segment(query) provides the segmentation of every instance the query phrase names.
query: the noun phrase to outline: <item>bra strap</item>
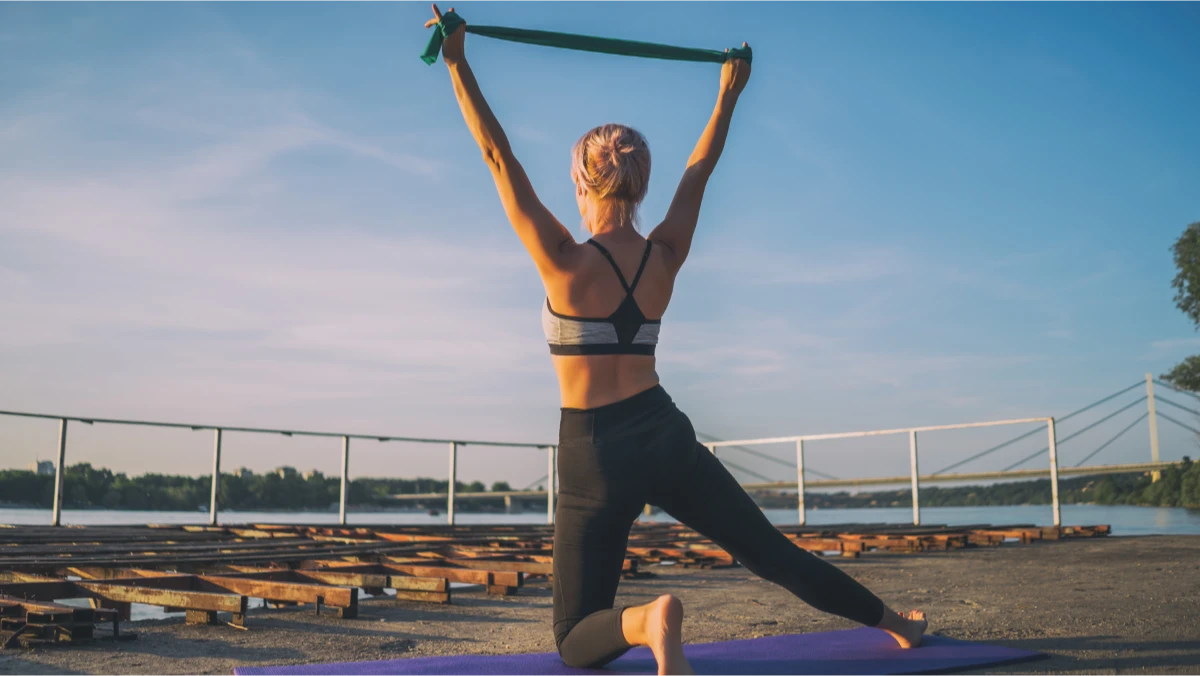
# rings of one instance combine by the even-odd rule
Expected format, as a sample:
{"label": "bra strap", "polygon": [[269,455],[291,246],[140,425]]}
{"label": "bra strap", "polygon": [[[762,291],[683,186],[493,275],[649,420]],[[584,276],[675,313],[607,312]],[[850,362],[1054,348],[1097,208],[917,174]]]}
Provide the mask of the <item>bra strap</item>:
{"label": "bra strap", "polygon": [[[592,238],[586,241],[599,250],[609,262],[616,273],[621,284],[627,293],[632,292],[632,289],[625,279],[619,267],[608,250]],[[639,268],[638,274],[640,275],[641,271]],[[635,284],[637,283],[635,278]]]}
{"label": "bra strap", "polygon": [[628,289],[629,293],[632,293],[636,288],[648,261],[650,255],[652,242],[647,238],[646,247],[639,266],[631,285]]}

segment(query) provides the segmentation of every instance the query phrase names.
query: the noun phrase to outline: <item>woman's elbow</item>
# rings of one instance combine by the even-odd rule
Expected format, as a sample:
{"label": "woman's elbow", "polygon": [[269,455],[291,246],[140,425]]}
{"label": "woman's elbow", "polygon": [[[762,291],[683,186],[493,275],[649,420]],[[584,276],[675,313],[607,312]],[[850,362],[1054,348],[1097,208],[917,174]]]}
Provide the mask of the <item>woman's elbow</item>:
{"label": "woman's elbow", "polygon": [[511,154],[500,148],[493,146],[487,146],[482,149],[482,158],[493,173],[500,174],[505,173],[506,168],[509,164]]}
{"label": "woman's elbow", "polygon": [[709,156],[701,156],[703,157],[693,159],[688,165],[685,171],[685,177],[694,181],[698,180],[704,182],[708,180],[714,172],[717,164],[717,158]]}

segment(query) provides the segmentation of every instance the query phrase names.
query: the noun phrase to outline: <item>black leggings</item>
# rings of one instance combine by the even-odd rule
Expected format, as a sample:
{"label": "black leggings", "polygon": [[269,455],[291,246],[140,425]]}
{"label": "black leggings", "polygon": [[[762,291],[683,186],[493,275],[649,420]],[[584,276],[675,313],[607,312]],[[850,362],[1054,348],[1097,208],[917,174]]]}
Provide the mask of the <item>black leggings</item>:
{"label": "black leggings", "polygon": [[883,618],[884,603],[842,570],[796,546],[777,530],[727,470],[696,438],[692,425],[660,385],[619,402],[590,410],[562,409],[558,466],[560,482],[553,545],[553,627],[559,652],[566,665],[583,668],[603,666],[630,649],[621,629],[622,608],[613,608],[631,526],[646,504],[653,504],[722,547],[751,572],[781,586],[819,610],[875,627]]}

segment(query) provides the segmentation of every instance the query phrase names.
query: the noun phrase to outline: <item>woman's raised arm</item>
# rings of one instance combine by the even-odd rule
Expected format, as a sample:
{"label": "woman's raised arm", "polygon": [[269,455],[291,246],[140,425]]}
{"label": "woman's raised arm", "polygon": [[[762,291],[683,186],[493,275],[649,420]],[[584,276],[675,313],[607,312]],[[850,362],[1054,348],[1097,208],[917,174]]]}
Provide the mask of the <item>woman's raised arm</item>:
{"label": "woman's raised arm", "polygon": [[649,238],[662,246],[667,254],[667,262],[675,271],[680,268],[688,255],[698,219],[705,188],[723,150],[735,105],[750,76],[750,64],[743,59],[729,59],[722,67],[720,92],[713,113],[692,154],[664,220],[651,233]]}
{"label": "woman's raised arm", "polygon": [[[465,30],[460,28],[444,39],[442,56],[449,69],[455,94],[468,127],[476,141],[491,172],[507,216],[540,271],[544,273],[565,269],[564,260],[574,242],[572,235],[549,211],[538,198],[523,168],[515,157],[505,133],[489,107],[465,58],[464,49]],[[441,21],[441,12],[433,5],[435,18],[426,23],[427,28]]]}

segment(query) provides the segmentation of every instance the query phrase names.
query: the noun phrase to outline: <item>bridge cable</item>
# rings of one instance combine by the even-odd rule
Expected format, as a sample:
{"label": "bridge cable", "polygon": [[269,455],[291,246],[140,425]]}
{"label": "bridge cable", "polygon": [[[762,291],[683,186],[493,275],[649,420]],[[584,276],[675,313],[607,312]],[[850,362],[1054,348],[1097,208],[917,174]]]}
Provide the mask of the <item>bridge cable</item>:
{"label": "bridge cable", "polygon": [[1086,462],[1103,450],[1122,436],[1143,420],[1147,418],[1150,413],[1146,412],[1119,432],[1098,448],[1078,462],[1072,467],[1080,467]]}
{"label": "bridge cable", "polygon": [[[1148,398],[1144,396],[1139,399],[1087,426],[1061,439],[1056,440],[1056,446],[1060,445],[1099,425],[1141,403]],[[1044,453],[1048,452],[1049,448],[1048,446],[1005,468],[1001,471],[1009,471],[1035,458]]]}
{"label": "bridge cable", "polygon": [[[1038,433],[1041,429],[1035,429],[1017,437],[960,461],[947,466],[933,473],[933,475],[938,475],[1008,446],[1016,442]],[[1077,415],[1087,411],[1099,405],[1107,402],[1136,388],[1144,383],[1138,382],[1116,393],[1066,415],[1056,419],[1056,423],[1065,421]]]}
{"label": "bridge cable", "polygon": [[1157,415],[1169,421],[1194,433],[1200,435],[1200,431],[1195,428],[1180,422],[1169,416],[1158,411]]}
{"label": "bridge cable", "polygon": [[1153,382],[1167,388],[1179,393],[1184,394],[1200,401],[1200,396],[1195,393],[1184,390],[1165,382],[1155,379]]}
{"label": "bridge cable", "polygon": [[1200,412],[1193,409],[1188,408],[1176,403],[1164,397],[1158,396],[1155,401],[1159,401],[1163,402],[1187,412],[1200,416]]}
{"label": "bridge cable", "polygon": [[[796,470],[796,464],[769,455],[746,447],[738,445],[721,447],[737,450],[760,457]],[[838,477],[816,470],[806,466],[805,470],[806,474],[810,473],[826,479],[838,480]],[[709,441],[725,441],[714,436],[698,432],[696,436],[703,437]]]}
{"label": "bridge cable", "polygon": [[546,481],[549,477],[549,475],[544,475],[544,476],[534,481],[527,486],[521,490],[525,491],[532,490],[533,487],[539,483]]}

